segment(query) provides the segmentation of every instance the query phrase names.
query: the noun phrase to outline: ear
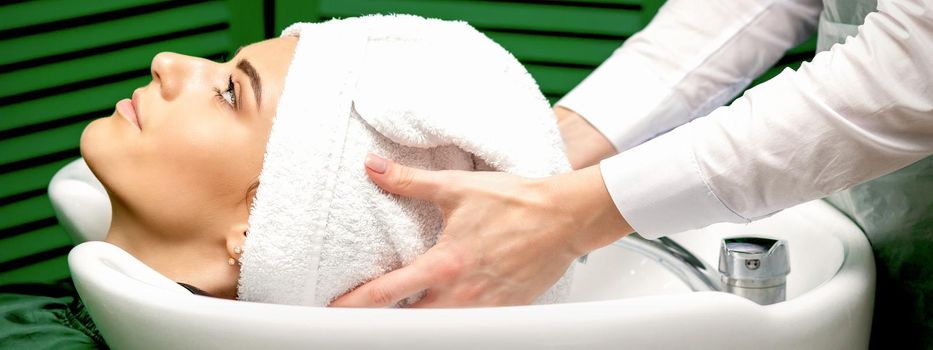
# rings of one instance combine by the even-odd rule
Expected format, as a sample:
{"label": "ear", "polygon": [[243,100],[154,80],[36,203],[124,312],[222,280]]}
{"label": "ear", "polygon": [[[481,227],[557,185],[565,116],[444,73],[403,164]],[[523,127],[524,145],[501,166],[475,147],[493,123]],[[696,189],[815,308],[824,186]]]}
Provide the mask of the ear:
{"label": "ear", "polygon": [[226,247],[228,255],[238,261],[242,256],[243,251],[242,251],[247,233],[248,229],[248,223],[239,223],[232,226],[225,235]]}

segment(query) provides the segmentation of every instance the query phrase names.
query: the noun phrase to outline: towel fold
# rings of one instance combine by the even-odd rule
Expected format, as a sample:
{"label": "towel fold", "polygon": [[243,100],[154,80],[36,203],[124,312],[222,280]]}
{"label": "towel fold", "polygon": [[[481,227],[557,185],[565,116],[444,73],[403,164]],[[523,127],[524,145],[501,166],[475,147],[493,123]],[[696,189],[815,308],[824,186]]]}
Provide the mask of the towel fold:
{"label": "towel fold", "polygon": [[[498,170],[528,177],[550,176],[570,170],[553,113],[532,77],[511,54],[464,22],[451,22],[406,15],[372,16],[291,25],[281,35],[299,37],[277,110],[249,220],[249,231],[244,247],[238,291],[240,300],[299,305],[325,306],[335,298],[365,282],[409,263],[433,245],[442,229],[442,214],[433,203],[388,194],[369,181],[362,165],[369,150],[408,166],[429,169]],[[571,271],[534,302],[555,303],[568,296]]]}

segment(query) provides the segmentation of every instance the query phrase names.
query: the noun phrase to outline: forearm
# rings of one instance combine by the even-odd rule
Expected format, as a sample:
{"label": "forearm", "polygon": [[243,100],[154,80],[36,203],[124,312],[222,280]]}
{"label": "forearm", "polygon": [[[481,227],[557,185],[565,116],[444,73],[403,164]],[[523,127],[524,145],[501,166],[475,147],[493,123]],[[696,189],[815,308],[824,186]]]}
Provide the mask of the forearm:
{"label": "forearm", "polygon": [[933,23],[918,1],[892,1],[867,17],[857,36],[820,54],[796,71],[786,70],[776,77],[748,91],[734,103],[601,163],[610,193],[618,209],[642,236],[654,238],[720,222],[746,222],[768,216],[782,209],[836,192],[895,170],[930,155],[933,150],[933,98],[930,94],[933,71],[927,63],[933,61]]}
{"label": "forearm", "polygon": [[725,103],[747,86],[749,82],[777,61],[786,51],[812,34],[821,5],[820,0],[762,1],[741,1],[721,0],[713,1],[671,0],[666,3],[647,27],[630,39],[588,77],[556,104],[580,114],[614,145],[615,150],[622,152],[707,113]]}
{"label": "forearm", "polygon": [[[696,126],[698,136],[691,142],[698,166],[710,187],[731,210],[749,219],[756,219],[805,201],[816,199],[888,173],[926,157],[933,152],[933,71],[930,64],[933,59],[933,18],[921,0],[898,0],[879,5],[878,11],[868,15],[856,36],[817,55],[794,72],[788,70],[766,83],[747,92],[744,97],[710,115],[710,120]],[[734,147],[734,145],[754,145],[754,147]]]}

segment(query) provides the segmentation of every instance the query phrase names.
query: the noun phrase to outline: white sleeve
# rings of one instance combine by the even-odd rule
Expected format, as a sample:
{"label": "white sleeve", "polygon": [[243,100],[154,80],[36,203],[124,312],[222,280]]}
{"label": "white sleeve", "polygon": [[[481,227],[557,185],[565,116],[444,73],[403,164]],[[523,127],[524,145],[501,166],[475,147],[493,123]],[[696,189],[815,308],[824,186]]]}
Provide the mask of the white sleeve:
{"label": "white sleeve", "polygon": [[878,11],[868,15],[856,36],[821,53],[796,71],[786,70],[776,77],[750,90],[734,103],[601,163],[604,179],[615,204],[626,219],[642,235],[653,238],[724,221],[745,222],[770,215],[784,208],[833,193],[904,167],[933,153],[933,10],[929,0],[891,0],[879,3]]}
{"label": "white sleeve", "polygon": [[821,0],[668,0],[646,28],[630,38],[588,77],[557,103],[578,113],[611,141],[617,151],[624,151],[721,106],[745,88],[752,80],[774,64],[789,49],[811,36],[815,29],[821,5]]}

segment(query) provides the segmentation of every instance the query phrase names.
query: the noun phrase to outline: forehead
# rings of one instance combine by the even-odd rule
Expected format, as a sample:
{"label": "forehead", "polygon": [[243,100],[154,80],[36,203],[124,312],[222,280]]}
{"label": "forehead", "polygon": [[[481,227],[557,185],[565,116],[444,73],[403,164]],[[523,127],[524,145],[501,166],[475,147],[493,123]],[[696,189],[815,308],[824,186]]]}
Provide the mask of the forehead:
{"label": "forehead", "polygon": [[263,101],[263,105],[276,106],[283,87],[284,82],[298,39],[294,37],[281,37],[258,42],[241,48],[231,62],[235,63],[242,59],[246,59],[254,66],[262,81],[262,96],[268,96],[269,100]]}
{"label": "forehead", "polygon": [[287,36],[263,40],[240,48],[237,52],[240,54],[246,54],[251,56],[262,55],[267,55],[272,56],[287,53],[293,53],[295,45],[298,41],[298,37]]}

